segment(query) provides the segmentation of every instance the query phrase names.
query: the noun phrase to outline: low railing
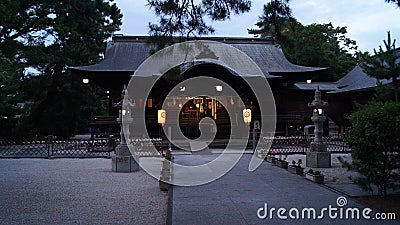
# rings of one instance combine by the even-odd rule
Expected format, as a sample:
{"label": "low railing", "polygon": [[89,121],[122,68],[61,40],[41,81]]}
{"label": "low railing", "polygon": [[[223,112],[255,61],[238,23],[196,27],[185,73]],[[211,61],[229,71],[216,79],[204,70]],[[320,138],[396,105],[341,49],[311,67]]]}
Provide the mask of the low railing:
{"label": "low railing", "polygon": [[[115,150],[116,146],[120,143],[120,139],[112,138],[96,139],[92,140],[88,139],[76,139],[60,140],[51,137],[37,140],[0,140],[0,158],[109,158]],[[130,141],[137,147],[135,153],[136,154],[141,157],[151,156],[163,154],[163,148],[161,139],[136,139]],[[150,145],[154,146],[160,154],[147,148]]]}
{"label": "low railing", "polygon": [[[0,158],[86,158],[94,157],[99,158],[104,157],[109,158],[115,150],[116,146],[120,143],[119,139],[114,138],[96,139],[92,140],[86,139],[78,139],[60,140],[53,138],[47,138],[39,140],[0,140]],[[274,137],[262,137],[259,145],[257,146],[250,144],[255,150],[259,151],[264,148],[269,154],[305,154],[309,149],[310,145],[313,140],[313,136],[276,136]],[[154,138],[150,139],[134,139],[129,141],[135,148],[135,154],[141,157],[150,157],[164,155],[166,147],[161,138]],[[327,150],[333,153],[347,153],[352,150],[345,145],[341,136],[330,136],[322,138],[327,145]],[[254,143],[258,143],[259,134],[255,136]],[[266,150],[267,143],[271,143],[270,149]],[[154,151],[153,145],[158,150]],[[252,138],[248,141],[252,143]]]}
{"label": "low railing", "polygon": [[41,158],[80,158],[93,157],[97,158],[106,157],[110,157],[111,151],[115,150],[110,146],[110,142],[106,140],[90,140],[82,139],[60,140],[52,138],[48,138],[40,140],[0,140],[0,157]]}
{"label": "low railing", "polygon": [[[271,147],[266,151],[270,154],[304,154],[310,150],[310,145],[314,140],[314,136],[309,136],[304,135],[300,136],[282,136],[268,137],[264,137],[261,139],[260,146],[257,146],[257,150],[266,149],[267,144],[271,144]],[[338,136],[327,136],[323,137],[323,141],[327,146],[327,151],[334,153],[348,153],[352,151],[344,142],[342,136],[336,135]]]}
{"label": "low railing", "polygon": [[[136,138],[130,140],[130,144],[134,147],[134,153],[139,156],[142,157],[151,157],[164,155],[165,151],[165,146],[164,148],[163,142],[161,138]],[[154,147],[155,149],[157,151],[154,151]]]}

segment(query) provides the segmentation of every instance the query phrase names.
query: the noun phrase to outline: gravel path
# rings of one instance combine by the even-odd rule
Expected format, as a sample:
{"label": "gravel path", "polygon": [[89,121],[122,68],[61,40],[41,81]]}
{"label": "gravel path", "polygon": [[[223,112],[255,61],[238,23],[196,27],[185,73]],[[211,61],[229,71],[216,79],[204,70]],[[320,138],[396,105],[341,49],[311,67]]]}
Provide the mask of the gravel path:
{"label": "gravel path", "polygon": [[159,182],[142,171],[134,173],[111,173],[111,159],[56,159],[52,160],[42,159],[0,159],[0,224],[133,224],[165,224],[167,207],[167,194],[160,191],[158,187]]}

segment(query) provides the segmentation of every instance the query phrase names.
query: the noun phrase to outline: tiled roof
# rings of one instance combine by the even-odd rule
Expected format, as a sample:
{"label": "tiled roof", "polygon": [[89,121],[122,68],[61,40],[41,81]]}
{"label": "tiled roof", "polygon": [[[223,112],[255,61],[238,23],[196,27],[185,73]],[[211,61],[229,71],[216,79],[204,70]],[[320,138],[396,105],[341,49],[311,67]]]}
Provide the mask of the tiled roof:
{"label": "tiled roof", "polygon": [[[376,86],[377,82],[377,79],[366,74],[360,66],[356,66],[354,69],[342,78],[336,82],[338,89],[327,93],[341,93],[355,91],[372,88]],[[391,82],[388,80],[384,79],[380,81],[383,83],[381,84],[387,84]]]}
{"label": "tiled roof", "polygon": [[[212,37],[205,38],[197,38],[197,40],[204,40],[217,41],[228,44],[240,50],[248,55],[259,67],[266,77],[275,77],[270,75],[274,73],[297,73],[317,71],[323,70],[324,68],[307,67],[291,64],[285,57],[281,49],[277,46],[273,44],[271,40],[267,39],[251,38],[234,38]],[[111,72],[115,71],[128,72],[133,72],[149,57],[150,47],[146,42],[146,37],[124,36],[114,36],[112,42],[110,42],[106,51],[105,58],[100,63],[93,65],[75,67],[71,67],[71,69],[82,71],[99,72]],[[232,58],[232,55],[227,55],[226,58]]]}
{"label": "tiled roof", "polygon": [[293,64],[287,60],[283,53],[281,49],[275,45],[271,44],[261,44],[243,43],[241,44],[230,44],[233,46],[247,54],[261,69],[263,72],[276,73],[305,72],[318,71],[326,68],[306,67]]}
{"label": "tiled roof", "polygon": [[[342,78],[336,82],[338,89],[334,91],[328,92],[333,94],[337,93],[341,93],[357,91],[368,89],[376,87],[377,83],[377,79],[366,74],[360,66],[356,66],[355,68]],[[387,84],[391,82],[391,79],[383,79],[379,81],[384,85]],[[400,49],[399,47],[396,51],[397,55],[400,56]],[[400,57],[396,62],[396,63],[400,63]],[[400,80],[400,75],[399,78]]]}
{"label": "tiled roof", "polygon": [[149,53],[150,47],[143,42],[133,41],[129,42],[121,41],[116,42],[111,42],[108,44],[104,59],[100,63],[92,65],[75,67],[70,68],[83,71],[104,72],[119,71],[129,72],[133,73],[146,58],[149,57]]}

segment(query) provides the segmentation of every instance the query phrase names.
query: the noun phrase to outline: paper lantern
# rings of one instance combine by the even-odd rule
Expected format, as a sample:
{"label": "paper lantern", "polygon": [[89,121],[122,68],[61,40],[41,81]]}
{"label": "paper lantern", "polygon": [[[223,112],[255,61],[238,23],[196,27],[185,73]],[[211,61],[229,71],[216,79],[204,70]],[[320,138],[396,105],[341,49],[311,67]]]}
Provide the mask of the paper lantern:
{"label": "paper lantern", "polygon": [[250,124],[251,120],[251,109],[244,109],[243,111],[243,115],[244,123],[246,124]]}
{"label": "paper lantern", "polygon": [[164,109],[160,109],[159,111],[158,109],[158,123],[162,125],[165,124],[166,118],[166,111]]}

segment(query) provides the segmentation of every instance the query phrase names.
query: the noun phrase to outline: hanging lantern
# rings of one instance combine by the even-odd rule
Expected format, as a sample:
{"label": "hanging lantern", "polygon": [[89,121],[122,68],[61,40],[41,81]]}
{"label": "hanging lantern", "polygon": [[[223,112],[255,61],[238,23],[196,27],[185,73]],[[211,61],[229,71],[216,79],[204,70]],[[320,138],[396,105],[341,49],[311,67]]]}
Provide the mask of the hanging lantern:
{"label": "hanging lantern", "polygon": [[166,120],[166,111],[164,109],[160,109],[159,111],[158,109],[158,122],[160,125],[164,125]]}
{"label": "hanging lantern", "polygon": [[147,101],[147,106],[148,108],[152,108],[153,106],[153,99],[152,98],[148,98]]}
{"label": "hanging lantern", "polygon": [[243,115],[244,123],[246,124],[250,124],[251,120],[251,109],[244,109],[243,111]]}

